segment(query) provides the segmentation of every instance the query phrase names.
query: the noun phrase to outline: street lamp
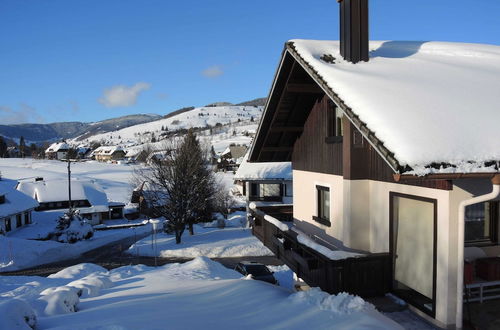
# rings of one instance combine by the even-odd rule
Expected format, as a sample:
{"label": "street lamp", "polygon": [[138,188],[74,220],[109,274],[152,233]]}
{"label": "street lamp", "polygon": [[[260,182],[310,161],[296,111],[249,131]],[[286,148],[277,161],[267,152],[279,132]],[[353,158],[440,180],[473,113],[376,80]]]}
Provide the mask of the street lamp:
{"label": "street lamp", "polygon": [[160,221],[156,219],[150,219],[149,221],[152,225],[153,226],[152,243],[153,254],[154,254],[155,267],[157,267],[157,260],[156,241],[156,234],[157,226]]}

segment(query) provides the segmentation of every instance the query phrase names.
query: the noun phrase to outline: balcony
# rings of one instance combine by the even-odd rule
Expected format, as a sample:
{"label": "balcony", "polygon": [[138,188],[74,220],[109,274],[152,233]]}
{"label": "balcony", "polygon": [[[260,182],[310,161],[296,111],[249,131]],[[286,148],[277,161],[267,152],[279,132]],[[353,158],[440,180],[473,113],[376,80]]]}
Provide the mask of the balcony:
{"label": "balcony", "polygon": [[365,256],[333,260],[314,249],[299,242],[298,233],[292,230],[287,230],[286,226],[290,227],[291,223],[269,220],[265,213],[257,209],[251,209],[253,225],[252,230],[254,235],[293,271],[311,287],[318,287],[331,294],[336,294],[342,292],[348,292],[365,298],[384,295],[391,290],[392,282],[392,259],[389,253],[370,254]]}

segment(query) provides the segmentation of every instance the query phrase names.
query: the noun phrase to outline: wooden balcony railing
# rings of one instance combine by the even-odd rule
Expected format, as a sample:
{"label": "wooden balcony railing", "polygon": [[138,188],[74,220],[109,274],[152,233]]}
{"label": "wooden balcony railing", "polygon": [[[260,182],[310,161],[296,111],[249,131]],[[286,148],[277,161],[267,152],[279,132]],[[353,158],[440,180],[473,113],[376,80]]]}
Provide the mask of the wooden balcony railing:
{"label": "wooden balcony railing", "polygon": [[332,260],[315,250],[299,242],[297,238],[298,234],[291,230],[283,231],[272,223],[264,219],[265,213],[255,209],[251,211],[253,222],[252,230],[254,235],[293,271],[311,287],[319,287],[324,291],[334,294],[346,292],[364,297],[383,296],[391,290],[392,282],[392,259],[389,253],[370,254],[362,257],[355,257],[338,260]]}

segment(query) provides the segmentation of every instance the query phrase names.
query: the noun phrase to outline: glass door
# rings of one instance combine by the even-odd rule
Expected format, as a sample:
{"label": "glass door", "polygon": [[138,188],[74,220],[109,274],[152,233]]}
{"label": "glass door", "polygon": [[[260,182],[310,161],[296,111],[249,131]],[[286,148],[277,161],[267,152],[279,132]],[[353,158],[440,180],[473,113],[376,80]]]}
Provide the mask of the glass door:
{"label": "glass door", "polygon": [[435,295],[436,229],[436,200],[407,195],[393,193],[391,197],[391,230],[392,234],[391,247],[393,258],[393,288],[396,294],[421,310],[433,316],[435,312]]}

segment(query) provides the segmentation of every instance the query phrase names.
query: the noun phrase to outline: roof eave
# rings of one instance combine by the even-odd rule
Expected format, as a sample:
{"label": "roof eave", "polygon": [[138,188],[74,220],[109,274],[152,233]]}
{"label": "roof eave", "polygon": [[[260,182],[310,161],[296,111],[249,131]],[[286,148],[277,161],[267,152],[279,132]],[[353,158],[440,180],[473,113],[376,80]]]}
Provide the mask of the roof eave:
{"label": "roof eave", "polygon": [[374,132],[370,130],[367,126],[353,111],[350,107],[346,105],[342,99],[338,95],[325,81],[320,74],[309,65],[296,50],[293,42],[286,42],[286,49],[292,56],[312,78],[325,93],[329,97],[331,98],[344,113],[344,114],[370,144],[384,160],[395,173],[400,173],[402,168],[403,168],[399,162],[394,156],[394,153],[385,147],[383,142],[377,138]]}

